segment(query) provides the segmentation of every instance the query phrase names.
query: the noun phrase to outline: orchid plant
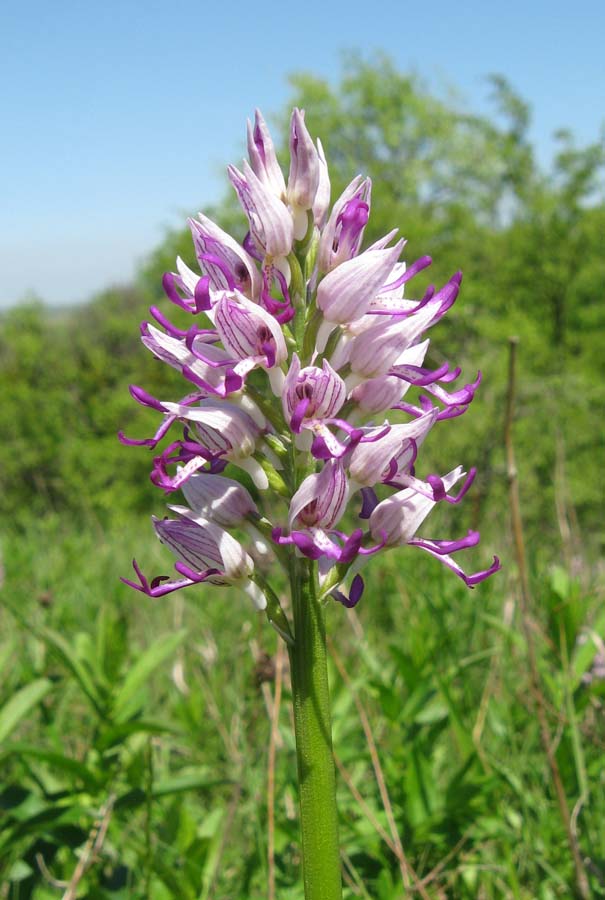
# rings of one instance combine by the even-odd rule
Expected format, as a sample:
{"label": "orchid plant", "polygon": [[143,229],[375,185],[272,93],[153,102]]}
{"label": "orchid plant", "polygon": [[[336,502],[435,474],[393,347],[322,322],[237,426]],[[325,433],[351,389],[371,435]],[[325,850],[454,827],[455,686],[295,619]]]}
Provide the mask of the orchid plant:
{"label": "orchid plant", "polygon": [[[285,180],[266,124],[258,110],[248,129],[249,162],[227,170],[250,226],[241,245],[203,214],[189,221],[200,273],[192,271],[181,259],[162,281],[168,300],[192,317],[189,329],[176,328],[156,306],[141,327],[143,345],[156,357],[182,373],[189,390],[178,402],[155,398],[140,387],[130,387],[134,400],[162,415],[154,437],[138,440],[119,435],[124,444],[148,446],[154,453],[151,480],[170,496],[180,491],[185,501],[169,504],[171,517],[152,520],[156,535],[176,555],[175,576],[147,577],[135,561],[136,580],[122,579],[134,589],[155,598],[202,583],[240,586],[287,643],[290,657],[300,793],[304,885],[307,900],[341,898],[341,885],[324,622],[324,606],[333,601],[352,608],[365,590],[361,572],[371,557],[406,544],[431,554],[472,588],[501,567],[496,557],[488,568],[468,575],[453,556],[480,541],[475,530],[454,541],[421,537],[418,532],[436,503],[458,503],[471,485],[476,471],[458,466],[446,474],[420,478],[416,471],[419,449],[433,427],[468,410],[481,376],[462,387],[450,387],[462,372],[446,363],[433,369],[425,365],[430,343],[424,333],[441,319],[458,297],[461,275],[413,300],[404,296],[405,285],[432,261],[425,255],[408,266],[400,259],[405,243],[394,230],[362,251],[371,200],[371,180],[357,175],[330,209],[330,180],[322,144],[311,139],[301,110],[293,109],[290,128],[290,169]],[[290,598],[280,598],[270,579],[280,566],[290,582]],[[421,388],[414,402],[407,397],[410,388]]]}

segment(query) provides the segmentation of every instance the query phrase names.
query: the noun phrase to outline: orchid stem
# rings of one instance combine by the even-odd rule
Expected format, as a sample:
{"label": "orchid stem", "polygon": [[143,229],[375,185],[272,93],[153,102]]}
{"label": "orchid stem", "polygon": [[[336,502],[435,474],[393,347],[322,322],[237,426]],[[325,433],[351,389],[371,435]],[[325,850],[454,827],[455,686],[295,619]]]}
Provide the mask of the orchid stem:
{"label": "orchid stem", "polygon": [[291,673],[299,788],[303,877],[306,900],[342,900],[342,889],[332,740],[324,613],[315,588],[315,564],[308,559],[293,559],[291,571],[291,584],[295,631],[294,645],[289,648]]}

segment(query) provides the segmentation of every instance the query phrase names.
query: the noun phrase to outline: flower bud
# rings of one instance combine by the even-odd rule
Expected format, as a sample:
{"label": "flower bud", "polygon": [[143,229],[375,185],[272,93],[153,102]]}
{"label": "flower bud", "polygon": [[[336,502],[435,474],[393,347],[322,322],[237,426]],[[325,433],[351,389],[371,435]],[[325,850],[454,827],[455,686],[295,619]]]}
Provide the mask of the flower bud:
{"label": "flower bud", "polygon": [[[295,108],[292,113],[290,131],[290,145],[291,159],[287,190],[287,197],[290,204],[300,210],[308,210],[312,208],[319,183],[320,173],[320,164],[318,152],[309,134],[304,121],[304,112]],[[298,240],[304,237],[304,231],[302,235],[297,235]]]}
{"label": "flower bud", "polygon": [[254,128],[248,119],[247,126],[247,141],[250,164],[252,169],[260,181],[268,187],[277,197],[281,198],[287,193],[283,174],[278,162],[270,132],[260,111],[256,109]]}
{"label": "flower bud", "polygon": [[251,236],[255,246],[263,256],[278,257],[286,257],[291,250],[293,241],[293,224],[291,214],[283,202],[274,195],[259,179],[246,161],[243,162],[244,171],[243,175],[235,166],[229,166],[228,171],[229,177],[238,195],[249,222]]}
{"label": "flower bud", "polygon": [[366,416],[375,415],[385,412],[400,400],[409,385],[396,377],[387,375],[367,380],[356,386],[351,393],[351,398],[359,408]]}
{"label": "flower bud", "polygon": [[429,340],[410,348],[406,335],[406,321],[390,320],[377,315],[378,323],[359,334],[353,339],[349,360],[352,372],[364,378],[375,378],[387,374],[393,363],[421,365],[429,345]]}
{"label": "flower bud", "polygon": [[413,538],[418,528],[422,523],[434,505],[434,502],[410,489],[404,489],[385,499],[377,505],[370,516],[369,523],[371,534],[375,540],[385,539],[386,545],[394,545],[406,543]]}

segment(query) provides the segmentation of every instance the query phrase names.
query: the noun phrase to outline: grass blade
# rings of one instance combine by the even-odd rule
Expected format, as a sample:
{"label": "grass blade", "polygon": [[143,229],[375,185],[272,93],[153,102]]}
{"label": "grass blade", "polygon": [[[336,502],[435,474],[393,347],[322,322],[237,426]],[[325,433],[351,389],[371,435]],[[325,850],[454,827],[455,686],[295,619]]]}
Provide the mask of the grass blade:
{"label": "grass blade", "polygon": [[14,694],[0,710],[0,742],[4,741],[12,732],[21,720],[36,706],[52,687],[52,683],[47,678],[39,678],[22,688]]}

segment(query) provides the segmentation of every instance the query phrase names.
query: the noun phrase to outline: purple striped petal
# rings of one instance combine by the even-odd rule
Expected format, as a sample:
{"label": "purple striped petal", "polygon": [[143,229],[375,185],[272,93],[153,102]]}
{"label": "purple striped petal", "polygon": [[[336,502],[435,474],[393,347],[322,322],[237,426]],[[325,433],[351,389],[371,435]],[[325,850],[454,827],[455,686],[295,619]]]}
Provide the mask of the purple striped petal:
{"label": "purple striped petal", "polygon": [[262,183],[245,160],[243,174],[234,166],[228,166],[229,177],[236,191],[249,222],[252,239],[263,256],[284,257],[291,251],[293,240],[293,225],[292,216],[283,202],[279,199]]}
{"label": "purple striped petal", "polygon": [[410,423],[391,426],[387,434],[374,442],[360,442],[351,455],[348,465],[350,477],[359,485],[370,487],[381,481],[391,482],[397,473],[408,471],[413,464],[417,451],[436,420],[438,410],[434,409]]}
{"label": "purple striped petal", "polygon": [[199,212],[198,219],[189,219],[188,223],[192,234],[195,251],[201,269],[209,278],[212,289],[216,291],[237,289],[247,296],[254,296],[259,288],[260,278],[254,259],[228,234],[203,214]]}
{"label": "purple striped petal", "polygon": [[182,487],[183,494],[187,502],[195,514],[214,521],[223,527],[227,528],[239,524],[247,515],[258,512],[256,505],[249,493],[238,481],[221,476],[201,473],[192,476]]}
{"label": "purple striped petal", "polygon": [[216,524],[200,519],[194,519],[194,514],[184,508],[178,507],[174,509],[185,517],[177,519],[153,519],[153,524],[160,541],[170,547],[180,562],[184,563],[197,573],[210,568],[217,568],[226,582],[232,582],[249,577],[253,570],[253,562],[239,542]]}
{"label": "purple striped petal", "polygon": [[[294,352],[289,370],[284,382],[282,397],[282,404],[285,418],[291,425],[293,431],[298,432],[305,419],[318,420],[334,416],[342,406],[346,397],[346,390],[344,382],[325,359],[321,369],[315,366],[309,366],[301,369],[298,355]],[[306,401],[303,408],[302,401]]]}
{"label": "purple striped petal", "polygon": [[240,360],[251,358],[264,368],[268,369],[281,364],[287,357],[287,348],[281,327],[269,313],[257,304],[253,303],[237,292],[229,293],[223,291],[215,307],[215,324],[221,340],[226,349]]}
{"label": "purple striped petal", "polygon": [[332,323],[342,324],[354,321],[364,315],[371,301],[381,287],[400,254],[403,242],[399,242],[392,248],[367,252],[344,262],[325,276],[319,284],[317,292],[317,306],[323,313],[326,320]]}
{"label": "purple striped petal", "polygon": [[324,465],[319,473],[312,474],[305,479],[293,497],[290,504],[289,519],[290,528],[297,523],[307,527],[316,526],[322,528],[330,528],[339,520],[345,508],[348,497],[348,485],[346,476],[342,465],[337,460],[329,460]]}

